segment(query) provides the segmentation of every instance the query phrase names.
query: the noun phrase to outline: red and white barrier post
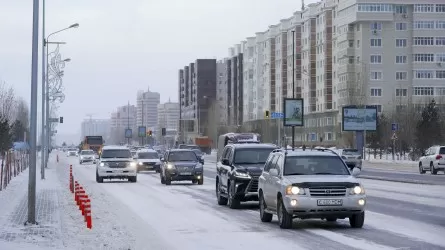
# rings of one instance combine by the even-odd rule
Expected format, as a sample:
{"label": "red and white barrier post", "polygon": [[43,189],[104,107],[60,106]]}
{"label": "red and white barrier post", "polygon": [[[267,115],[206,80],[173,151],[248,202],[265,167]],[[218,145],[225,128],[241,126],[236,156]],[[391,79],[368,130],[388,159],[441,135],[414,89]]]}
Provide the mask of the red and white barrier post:
{"label": "red and white barrier post", "polygon": [[91,208],[91,204],[90,199],[86,199],[84,206],[84,216],[87,228],[90,229],[92,229],[92,219]]}

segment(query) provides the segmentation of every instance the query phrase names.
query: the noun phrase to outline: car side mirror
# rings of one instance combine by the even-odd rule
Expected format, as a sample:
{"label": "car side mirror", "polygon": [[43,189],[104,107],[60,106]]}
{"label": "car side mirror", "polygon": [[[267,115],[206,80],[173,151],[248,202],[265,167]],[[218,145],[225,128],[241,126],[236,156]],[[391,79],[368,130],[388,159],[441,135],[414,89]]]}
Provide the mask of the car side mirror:
{"label": "car side mirror", "polygon": [[162,158],[161,156],[160,161],[164,162],[165,160],[163,156]]}
{"label": "car side mirror", "polygon": [[202,164],[204,164],[204,159],[203,158],[199,158],[199,162]]}
{"label": "car side mirror", "polygon": [[221,163],[224,165],[225,165],[229,166],[230,164],[229,160],[227,159],[222,159]]}
{"label": "car side mirror", "polygon": [[269,172],[270,176],[277,177],[278,177],[278,170],[276,169],[273,169],[269,170]]}
{"label": "car side mirror", "polygon": [[361,170],[359,168],[355,167],[356,168],[353,168],[352,172],[352,176],[356,177],[360,174]]}

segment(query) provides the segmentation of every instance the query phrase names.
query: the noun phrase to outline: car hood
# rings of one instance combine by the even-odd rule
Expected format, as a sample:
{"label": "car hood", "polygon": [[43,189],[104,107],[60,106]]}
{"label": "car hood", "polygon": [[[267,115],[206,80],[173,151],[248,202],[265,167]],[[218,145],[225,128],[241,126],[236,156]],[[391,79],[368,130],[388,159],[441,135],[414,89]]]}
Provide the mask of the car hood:
{"label": "car hood", "polygon": [[239,171],[243,171],[248,173],[251,175],[257,176],[261,175],[262,172],[264,167],[264,164],[239,164],[241,165],[236,165],[236,166]]}
{"label": "car hood", "polygon": [[81,158],[95,158],[95,155],[80,155]]}
{"label": "car hood", "polygon": [[292,176],[284,176],[283,180],[285,180],[286,181],[288,185],[296,183],[360,183],[358,179],[351,175],[296,175]]}
{"label": "car hood", "polygon": [[195,165],[199,164],[199,162],[183,161],[178,161],[176,162],[169,162],[172,164],[176,166],[186,167],[193,166],[197,166]]}
{"label": "car hood", "polygon": [[132,159],[126,158],[102,158],[101,161],[104,162],[128,162],[132,161]]}
{"label": "car hood", "polygon": [[160,162],[160,159],[138,159],[139,162]]}

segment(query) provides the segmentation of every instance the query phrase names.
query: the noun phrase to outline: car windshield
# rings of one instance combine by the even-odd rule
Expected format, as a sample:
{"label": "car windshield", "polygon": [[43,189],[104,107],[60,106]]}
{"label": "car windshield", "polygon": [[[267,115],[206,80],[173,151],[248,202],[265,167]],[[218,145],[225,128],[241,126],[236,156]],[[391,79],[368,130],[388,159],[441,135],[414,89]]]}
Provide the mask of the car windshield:
{"label": "car windshield", "polygon": [[81,155],[93,155],[94,153],[94,151],[90,150],[86,151],[81,151]]}
{"label": "car windshield", "polygon": [[346,155],[357,155],[359,154],[358,150],[354,149],[345,149],[344,151],[343,149],[343,154]]}
{"label": "car windshield", "polygon": [[132,158],[130,150],[120,149],[106,149],[108,150],[103,150],[102,153],[101,157],[104,158]]}
{"label": "car windshield", "polygon": [[244,148],[242,149],[237,149],[235,152],[234,160],[234,164],[264,164],[268,158],[270,153],[276,148]]}
{"label": "car windshield", "polygon": [[168,161],[197,161],[197,157],[195,153],[192,151],[181,151],[183,152],[178,151],[174,152],[170,152],[168,156]]}
{"label": "car windshield", "polygon": [[156,152],[139,152],[138,154],[138,158],[141,159],[157,159],[159,158],[159,154]]}
{"label": "car windshield", "polygon": [[335,156],[305,156],[293,157],[291,156],[286,158],[283,175],[351,175],[341,159]]}
{"label": "car windshield", "polygon": [[193,149],[193,151],[197,154],[195,155],[201,156],[203,154],[201,150],[199,149]]}

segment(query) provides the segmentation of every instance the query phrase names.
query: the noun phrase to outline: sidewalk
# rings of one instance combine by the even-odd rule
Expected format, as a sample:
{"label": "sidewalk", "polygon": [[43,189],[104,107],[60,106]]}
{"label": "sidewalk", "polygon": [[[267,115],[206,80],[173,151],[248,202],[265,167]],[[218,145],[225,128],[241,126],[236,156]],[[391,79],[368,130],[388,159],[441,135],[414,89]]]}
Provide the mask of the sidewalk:
{"label": "sidewalk", "polygon": [[48,166],[45,173],[46,180],[41,180],[40,175],[40,164],[39,160],[37,165],[36,212],[36,219],[38,225],[25,226],[24,224],[27,220],[28,202],[28,170],[13,178],[7,188],[0,192],[0,249],[33,249],[37,250],[42,249],[87,249],[78,243],[73,245],[73,238],[77,238],[75,234],[67,234],[66,226],[71,227],[78,228],[77,233],[80,231],[87,231],[85,225],[77,207],[72,204],[67,204],[73,200],[68,201],[63,194],[69,192],[68,189],[62,186],[57,173],[57,165],[51,156]]}

